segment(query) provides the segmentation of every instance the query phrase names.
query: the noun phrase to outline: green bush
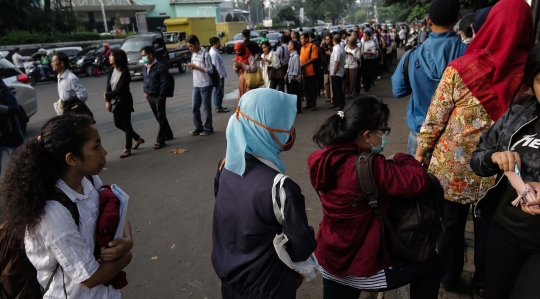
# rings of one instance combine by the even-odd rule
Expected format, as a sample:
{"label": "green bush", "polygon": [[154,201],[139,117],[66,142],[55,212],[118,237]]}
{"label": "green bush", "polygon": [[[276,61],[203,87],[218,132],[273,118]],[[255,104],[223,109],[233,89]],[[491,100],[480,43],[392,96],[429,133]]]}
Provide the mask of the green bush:
{"label": "green bush", "polygon": [[2,36],[0,36],[0,45],[11,45],[34,44],[61,42],[88,41],[94,40],[115,39],[117,38],[122,39],[132,34],[123,35],[118,36],[114,35],[100,35],[99,33],[91,32],[81,32],[72,34],[60,33],[47,34],[24,31],[13,30]]}

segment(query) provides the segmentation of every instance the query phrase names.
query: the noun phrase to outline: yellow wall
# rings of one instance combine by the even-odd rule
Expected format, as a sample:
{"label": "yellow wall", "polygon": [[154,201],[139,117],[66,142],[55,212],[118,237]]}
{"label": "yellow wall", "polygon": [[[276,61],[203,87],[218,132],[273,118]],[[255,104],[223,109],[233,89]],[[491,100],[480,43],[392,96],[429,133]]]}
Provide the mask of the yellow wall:
{"label": "yellow wall", "polygon": [[233,38],[235,34],[240,33],[242,30],[247,28],[247,23],[245,22],[219,22],[221,23],[216,23],[216,27],[217,31],[223,32],[225,35],[222,39],[221,37],[221,43],[224,44],[229,41]]}

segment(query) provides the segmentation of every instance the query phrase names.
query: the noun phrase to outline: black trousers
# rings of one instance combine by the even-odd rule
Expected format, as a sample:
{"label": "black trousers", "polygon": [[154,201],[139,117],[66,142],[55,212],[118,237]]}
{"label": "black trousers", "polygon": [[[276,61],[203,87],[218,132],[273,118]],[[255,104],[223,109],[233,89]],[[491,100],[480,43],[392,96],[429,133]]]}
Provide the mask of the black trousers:
{"label": "black trousers", "polygon": [[[410,299],[437,299],[439,291],[439,281],[438,258],[436,257],[427,261],[416,263],[411,263],[391,256],[392,265],[392,269],[385,269],[385,273],[387,282],[387,288],[379,290],[368,290],[371,291],[382,291],[395,289],[410,283]],[[323,299],[358,299],[362,290],[338,283],[331,280],[323,279]]]}
{"label": "black trousers", "polygon": [[378,66],[378,59],[365,59],[362,66],[363,76],[362,74],[364,88],[366,92],[369,91],[369,90],[372,85],[374,81],[374,77],[376,73]]}
{"label": "black trousers", "polygon": [[486,298],[491,299],[513,299],[540,298],[537,284],[540,278],[540,246],[531,242],[508,231],[494,220],[490,226],[488,242],[486,289]]}
{"label": "black trousers", "polygon": [[297,113],[302,113],[302,106],[301,102],[302,92],[302,88],[301,83],[295,80],[291,80],[291,81],[287,86],[287,93],[292,95],[296,95],[297,97]]}
{"label": "black trousers", "polygon": [[148,94],[147,99],[154,115],[159,125],[159,129],[158,134],[156,139],[156,143],[164,144],[166,139],[174,137],[166,116],[166,99],[160,99],[159,96],[149,95]]}
{"label": "black trousers", "polygon": [[[441,282],[443,286],[450,289],[455,288],[463,271],[465,239],[464,237],[467,218],[471,204],[463,204],[445,201],[444,206],[444,229],[439,239],[438,246],[438,251],[441,263]],[[475,289],[485,288],[486,262],[487,245],[489,228],[492,218],[491,213],[484,211],[480,218],[474,218],[474,232],[475,244],[474,253],[475,273],[473,277],[472,284]]]}
{"label": "black trousers", "polygon": [[132,140],[136,141],[140,139],[140,135],[137,134],[133,129],[131,122],[131,111],[122,107],[118,107],[113,113],[113,118],[115,126],[119,129],[125,132],[126,143],[125,144],[125,149],[132,149]]}
{"label": "black trousers", "polygon": [[331,76],[332,83],[333,101],[334,105],[342,109],[344,108],[345,104],[345,100],[344,93],[342,87],[343,81],[343,77],[335,76]]}
{"label": "black trousers", "polygon": [[304,96],[306,99],[306,106],[309,107],[316,107],[317,89],[317,77],[315,76],[306,76],[302,78],[303,82],[303,88]]}
{"label": "black trousers", "polygon": [[[277,90],[280,91],[285,92],[285,86],[288,85],[286,81],[287,80],[281,79],[277,81],[279,82],[278,83]],[[283,65],[281,66],[282,74],[286,74],[288,69],[288,65]]]}

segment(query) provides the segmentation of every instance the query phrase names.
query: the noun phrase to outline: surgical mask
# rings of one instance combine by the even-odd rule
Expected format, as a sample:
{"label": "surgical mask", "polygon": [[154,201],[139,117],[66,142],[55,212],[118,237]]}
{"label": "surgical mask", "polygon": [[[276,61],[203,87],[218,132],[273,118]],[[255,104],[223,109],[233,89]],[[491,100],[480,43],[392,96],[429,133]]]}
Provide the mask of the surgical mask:
{"label": "surgical mask", "polygon": [[149,58],[145,56],[142,57],[142,61],[146,66],[149,62]]}
{"label": "surgical mask", "polygon": [[383,136],[376,134],[378,133],[372,133],[374,134],[380,137],[381,137],[381,145],[377,146],[372,145],[374,144],[369,143],[372,147],[372,152],[375,153],[382,153],[387,143],[387,135],[385,134],[381,135]]}

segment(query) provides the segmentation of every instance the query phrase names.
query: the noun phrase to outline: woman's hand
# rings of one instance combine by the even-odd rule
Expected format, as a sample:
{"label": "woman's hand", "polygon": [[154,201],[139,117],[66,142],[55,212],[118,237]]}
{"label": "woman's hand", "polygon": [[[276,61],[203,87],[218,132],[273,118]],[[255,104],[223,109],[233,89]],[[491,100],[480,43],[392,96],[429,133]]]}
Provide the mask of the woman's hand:
{"label": "woman's hand", "polygon": [[133,240],[130,238],[119,238],[115,240],[108,243],[109,248],[101,247],[101,253],[99,259],[100,262],[104,262],[115,261],[129,252],[133,246]]}
{"label": "woman's hand", "polygon": [[235,67],[240,68],[242,67],[242,63],[241,63],[237,61],[235,61],[234,64]]}
{"label": "woman's hand", "polygon": [[106,103],[106,110],[110,112],[111,112],[111,110],[112,106],[110,102],[106,101],[108,102],[104,102]]}
{"label": "woman's hand", "polygon": [[103,96],[104,98],[105,100],[106,98],[106,91]]}
{"label": "woman's hand", "polygon": [[521,210],[525,212],[532,215],[540,215],[540,208],[536,208],[525,205],[521,205]]}
{"label": "woman's hand", "polygon": [[519,169],[521,169],[521,164],[520,155],[516,152],[510,151],[506,151],[504,152],[496,152],[492,154],[491,158],[493,163],[497,164],[501,170],[514,172],[515,170],[515,163],[517,163]]}
{"label": "woman's hand", "polygon": [[[522,209],[523,211],[523,206],[530,207],[532,211],[538,210],[536,214],[540,214],[540,209],[537,209],[530,206],[540,205],[540,183],[538,182],[527,182],[527,184],[533,188],[535,190],[536,194],[536,198],[534,201],[530,202],[528,202],[524,205],[522,205]],[[530,213],[528,212],[524,210],[524,212]]]}
{"label": "woman's hand", "polygon": [[419,162],[424,166],[429,166],[430,162],[429,158],[425,155],[415,155],[415,159]]}

